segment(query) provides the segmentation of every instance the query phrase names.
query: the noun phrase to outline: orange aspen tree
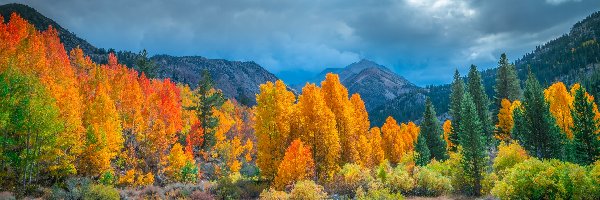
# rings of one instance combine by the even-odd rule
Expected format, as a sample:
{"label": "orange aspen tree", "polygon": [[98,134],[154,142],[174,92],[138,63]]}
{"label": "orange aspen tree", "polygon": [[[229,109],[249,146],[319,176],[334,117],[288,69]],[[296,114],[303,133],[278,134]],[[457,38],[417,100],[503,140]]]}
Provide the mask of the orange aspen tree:
{"label": "orange aspen tree", "polygon": [[405,144],[403,143],[403,139],[401,133],[401,128],[398,124],[395,119],[390,116],[386,120],[382,127],[381,126],[381,131],[383,136],[385,157],[389,159],[391,163],[396,163],[400,161],[401,155],[403,151]]}
{"label": "orange aspen tree", "polygon": [[257,153],[256,164],[261,170],[261,175],[269,180],[273,180],[277,172],[277,167],[283,158],[287,146],[289,142],[291,128],[290,124],[293,117],[293,107],[295,100],[295,95],[291,92],[287,90],[287,86],[280,79],[274,83],[270,82],[260,85],[260,93],[256,95],[257,104],[254,110],[255,121],[254,128],[257,139]]}
{"label": "orange aspen tree", "polygon": [[447,149],[450,149],[454,147],[454,145],[450,140],[450,134],[452,134],[451,128],[452,130],[451,120],[446,120],[443,124],[442,126],[444,135],[444,140],[446,141],[447,145]]}
{"label": "orange aspen tree", "polygon": [[360,156],[355,142],[359,140],[359,136],[356,132],[355,128],[356,121],[355,123],[353,106],[348,98],[348,91],[341,83],[337,74],[329,73],[325,76],[325,80],[321,84],[322,88],[321,89],[326,105],[335,115],[336,127],[340,139],[341,149],[341,162],[346,163],[351,162],[356,163],[360,163]]}
{"label": "orange aspen tree", "polygon": [[321,182],[326,182],[330,181],[339,169],[339,163],[341,149],[338,134],[336,127],[335,115],[326,105],[321,89],[314,84],[307,84],[304,87],[297,103],[298,115],[296,116],[299,120],[298,129],[297,131],[299,138],[309,146],[313,152],[313,159],[316,164],[316,177]]}
{"label": "orange aspen tree", "polygon": [[380,164],[385,158],[385,153],[383,147],[384,142],[382,140],[381,132],[379,128],[378,127],[374,127],[370,129],[368,138],[370,139],[370,145],[372,149],[371,151],[371,155],[369,158],[369,162],[365,163],[368,168],[372,168]]}
{"label": "orange aspen tree", "polygon": [[302,180],[309,179],[313,178],[315,171],[313,158],[310,148],[304,144],[301,140],[297,139],[290,144],[285,153],[284,157],[278,168],[278,172],[274,181],[274,185],[275,189],[279,190],[283,190],[288,185],[292,185],[296,182]]}
{"label": "orange aspen tree", "polygon": [[372,162],[373,152],[381,150],[381,147],[375,147],[371,144],[373,139],[371,134],[369,132],[370,127],[370,123],[366,109],[364,103],[359,94],[353,94],[350,99],[354,112],[352,116],[354,117],[354,128],[355,132],[354,134],[358,136],[358,144],[354,144],[354,148],[355,148],[358,155],[354,162],[364,167],[367,166],[371,166]]}

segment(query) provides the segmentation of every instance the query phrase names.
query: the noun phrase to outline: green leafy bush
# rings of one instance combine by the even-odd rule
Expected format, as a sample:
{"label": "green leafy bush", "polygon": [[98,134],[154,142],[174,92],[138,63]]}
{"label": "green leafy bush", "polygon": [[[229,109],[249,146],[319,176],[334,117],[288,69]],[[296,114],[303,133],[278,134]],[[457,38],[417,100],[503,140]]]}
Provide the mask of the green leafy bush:
{"label": "green leafy bush", "polygon": [[405,194],[409,193],[414,189],[415,185],[415,181],[413,178],[403,165],[397,165],[388,175],[388,177],[385,183],[385,186],[391,190],[393,192],[401,192]]}
{"label": "green leafy bush", "polygon": [[51,190],[50,199],[82,199],[85,193],[88,189],[92,181],[88,178],[67,178],[64,183],[54,185]]}
{"label": "green leafy bush", "polygon": [[113,187],[101,184],[92,184],[87,190],[84,194],[83,197],[84,200],[119,200],[120,198],[119,191]]}
{"label": "green leafy bush", "polygon": [[101,174],[100,178],[97,180],[101,183],[105,185],[114,185],[116,181],[116,176],[115,178],[114,172],[110,171],[105,171],[105,172]]}
{"label": "green leafy bush", "polygon": [[314,200],[318,200],[327,198],[327,193],[325,192],[323,187],[310,180],[304,180],[296,183],[290,193],[290,198],[293,199]]}
{"label": "green leafy bush", "polygon": [[181,169],[181,176],[182,182],[187,183],[196,183],[198,179],[198,169],[196,165],[191,162],[188,161]]}
{"label": "green leafy bush", "polygon": [[368,183],[373,179],[371,176],[371,171],[360,166],[356,164],[345,164],[335,177],[334,181],[330,184],[332,185],[327,188],[332,188],[333,192],[339,195],[350,195],[350,197],[354,196],[355,191],[359,187],[364,187],[368,186]]}
{"label": "green leafy bush", "polygon": [[593,170],[588,173],[584,167],[575,164],[562,162],[557,160],[542,161],[532,158],[518,164],[507,171],[505,177],[500,181],[498,181],[492,190],[492,194],[502,199],[510,199],[526,197],[533,199],[600,199],[599,186],[592,176]]}
{"label": "green leafy bush", "polygon": [[260,200],[284,200],[289,199],[289,194],[283,191],[278,191],[272,188],[268,189],[265,189],[260,195]]}
{"label": "green leafy bush", "polygon": [[395,193],[391,191],[378,181],[374,181],[369,184],[368,189],[367,191],[364,190],[362,186],[357,189],[356,194],[356,199],[363,200],[381,199],[382,200],[392,199],[396,199],[400,200],[404,198],[401,193]]}
{"label": "green leafy bush", "polygon": [[437,196],[450,193],[453,189],[450,178],[445,176],[438,172],[429,168],[430,167],[424,166],[426,167],[417,168],[414,177],[416,181],[416,193],[420,195]]}
{"label": "green leafy bush", "polygon": [[529,157],[525,149],[523,149],[517,142],[513,142],[509,144],[501,143],[498,147],[498,152],[496,157],[493,162],[493,166],[494,172],[498,174],[501,179],[504,175],[506,170],[511,168],[515,165],[524,161],[528,159]]}

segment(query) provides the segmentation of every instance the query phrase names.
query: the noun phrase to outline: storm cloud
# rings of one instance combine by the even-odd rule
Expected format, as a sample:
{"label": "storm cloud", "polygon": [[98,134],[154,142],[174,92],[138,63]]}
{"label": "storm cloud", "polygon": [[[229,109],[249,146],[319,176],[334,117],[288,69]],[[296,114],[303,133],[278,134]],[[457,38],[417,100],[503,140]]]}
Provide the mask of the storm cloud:
{"label": "storm cloud", "polygon": [[[24,1],[20,2],[31,6],[97,47],[136,51],[147,49],[151,54],[190,55],[256,62],[288,82],[295,82],[329,67],[342,67],[364,58],[380,63],[419,85],[447,83],[451,80],[453,70],[457,68],[464,73],[470,64],[476,64],[482,69],[494,67],[500,54],[505,51],[511,60],[517,59],[537,46],[568,32],[573,24],[595,11],[600,10],[600,1],[594,0],[359,0],[304,1],[260,0],[231,1],[227,0],[131,1],[73,1]],[[2,4],[12,2],[0,0]]]}

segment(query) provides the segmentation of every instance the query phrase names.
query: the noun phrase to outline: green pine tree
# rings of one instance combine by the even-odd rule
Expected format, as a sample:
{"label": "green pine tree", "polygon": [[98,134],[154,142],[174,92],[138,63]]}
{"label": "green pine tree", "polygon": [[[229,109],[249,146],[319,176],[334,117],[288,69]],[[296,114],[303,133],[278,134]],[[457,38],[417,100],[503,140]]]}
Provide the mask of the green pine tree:
{"label": "green pine tree", "polygon": [[496,80],[496,84],[494,88],[495,94],[495,98],[494,96],[495,102],[494,109],[497,110],[500,108],[500,104],[503,99],[507,99],[511,101],[511,102],[520,98],[521,92],[520,83],[516,71],[515,66],[509,62],[507,58],[505,53],[503,53],[498,63],[498,68]]}
{"label": "green pine tree", "polygon": [[488,147],[496,147],[492,143],[493,125],[491,119],[491,114],[489,109],[490,101],[485,91],[481,77],[481,76],[475,65],[471,65],[468,77],[468,92],[473,99],[481,125],[484,132],[484,136],[486,143]]}
{"label": "green pine tree", "polygon": [[574,105],[571,112],[572,114],[574,126],[572,127],[573,133],[573,157],[575,162],[582,165],[588,165],[594,162],[600,155],[600,140],[598,140],[598,134],[600,131],[600,121],[594,117],[596,109],[594,106],[594,102],[588,100],[585,89],[581,86],[575,93]]}
{"label": "green pine tree", "polygon": [[561,135],[560,130],[551,114],[549,110],[549,106],[544,97],[542,87],[530,70],[525,86],[523,104],[523,117],[522,121],[515,121],[514,133],[520,141],[521,145],[529,152],[529,154],[539,158],[564,158],[564,146],[561,144],[564,138]]}
{"label": "green pine tree", "polygon": [[199,82],[198,86],[195,90],[196,102],[195,106],[187,109],[195,110],[201,125],[205,142],[202,143],[202,149],[209,149],[216,144],[215,136],[215,129],[218,125],[218,119],[213,113],[213,108],[220,108],[224,103],[226,99],[224,97],[221,91],[214,88],[214,84],[210,75],[208,71],[204,70],[202,74],[201,80]]}
{"label": "green pine tree", "polygon": [[443,132],[440,124],[438,119],[437,119],[435,110],[429,97],[427,97],[426,100],[423,122],[421,125],[420,135],[424,136],[428,148],[431,154],[431,158],[441,161],[446,160],[448,157],[446,150],[446,143],[443,137]]}
{"label": "green pine tree", "polygon": [[[454,75],[454,79],[451,85],[450,104],[449,113],[452,119],[452,134],[450,134],[449,139],[452,143],[457,145],[459,144],[458,137],[459,128],[461,123],[461,117],[460,113],[462,109],[461,104],[465,91],[465,87],[464,82],[460,76],[458,70],[456,70]],[[457,149],[450,149],[454,151]]]}
{"label": "green pine tree", "polygon": [[482,187],[481,183],[487,164],[484,130],[480,121],[475,104],[469,93],[465,93],[463,100],[463,108],[461,114],[463,120],[460,127],[459,137],[459,141],[462,147],[462,158],[460,163],[465,175],[466,184],[466,188],[462,188],[467,194],[472,195],[479,196]]}
{"label": "green pine tree", "polygon": [[135,63],[135,68],[141,73],[139,74],[144,73],[147,78],[155,78],[157,75],[157,67],[155,63],[153,61],[148,58],[148,54],[146,50],[144,49],[139,53],[139,57],[137,59]]}
{"label": "green pine tree", "polygon": [[419,166],[423,166],[427,165],[430,161],[431,154],[426,141],[426,140],[421,133],[419,135],[415,144],[415,164]]}

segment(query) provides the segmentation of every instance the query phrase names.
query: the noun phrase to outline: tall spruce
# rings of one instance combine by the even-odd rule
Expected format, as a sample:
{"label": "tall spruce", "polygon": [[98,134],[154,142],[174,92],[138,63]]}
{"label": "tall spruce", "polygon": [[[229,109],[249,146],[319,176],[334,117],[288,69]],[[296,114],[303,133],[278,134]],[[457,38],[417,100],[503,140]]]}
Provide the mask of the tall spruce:
{"label": "tall spruce", "polygon": [[495,102],[494,109],[497,110],[502,106],[500,106],[502,99],[507,99],[511,101],[511,102],[520,98],[521,92],[520,83],[516,71],[515,66],[509,62],[507,58],[505,53],[503,53],[500,58],[498,65],[498,70],[497,74],[495,88],[494,86],[495,96],[494,95]]}
{"label": "tall spruce", "polygon": [[416,154],[414,155],[415,157],[415,164],[419,166],[423,166],[427,165],[430,161],[431,156],[429,148],[426,140],[422,134],[419,134],[419,135],[415,144],[415,150]]}
{"label": "tall spruce", "polygon": [[487,165],[486,149],[484,131],[478,115],[475,103],[469,93],[465,93],[463,100],[463,108],[461,112],[461,116],[463,120],[460,127],[459,137],[459,141],[462,147],[462,153],[461,166],[465,173],[467,183],[463,189],[463,191],[470,195],[479,196],[482,187],[481,182]]}
{"label": "tall spruce", "polygon": [[477,115],[481,124],[482,128],[484,132],[484,137],[486,142],[486,146],[491,147],[495,146],[492,142],[493,127],[491,119],[491,114],[489,109],[490,101],[485,91],[481,77],[481,76],[475,65],[471,65],[471,67],[468,76],[468,92],[471,96],[475,105],[477,111]]}
{"label": "tall spruce", "polygon": [[[458,138],[458,134],[461,121],[462,99],[464,95],[465,91],[465,85],[463,80],[460,76],[460,73],[456,70],[454,75],[454,79],[451,85],[450,104],[449,109],[449,113],[452,119],[451,130],[452,134],[450,134],[449,139],[455,145],[453,146],[458,146],[459,143]],[[456,150],[455,147],[450,150]]]}
{"label": "tall spruce", "polygon": [[424,138],[427,144],[427,146],[431,154],[431,158],[441,161],[446,160],[448,157],[446,150],[446,143],[443,137],[443,132],[440,124],[438,119],[437,119],[435,110],[429,97],[427,97],[426,100],[423,123],[421,125],[420,133]]}
{"label": "tall spruce", "polygon": [[535,77],[530,71],[527,79],[525,83],[524,97],[522,105],[523,105],[523,115],[522,119],[516,119],[515,122],[514,133],[520,141],[521,145],[527,150],[529,154],[539,158],[563,158],[564,156],[563,146],[561,145],[561,141],[565,138],[561,136],[560,130],[551,114],[549,110],[549,106],[544,97],[543,92],[543,88]]}
{"label": "tall spruce", "polygon": [[572,128],[573,132],[573,157],[575,162],[582,165],[588,165],[594,162],[600,155],[600,140],[598,140],[598,135],[600,131],[600,121],[595,117],[597,110],[592,99],[588,99],[585,88],[581,87],[576,90],[574,103],[571,114],[572,114],[574,124]]}
{"label": "tall spruce", "polygon": [[214,115],[213,108],[220,108],[224,103],[226,99],[224,97],[221,91],[214,88],[214,83],[208,71],[204,70],[202,73],[202,76],[199,82],[198,86],[194,92],[195,97],[197,98],[193,107],[187,109],[195,110],[201,126],[203,133],[204,141],[201,148],[206,150],[210,148],[215,145],[216,141],[215,134],[215,129],[218,125],[218,117]]}

